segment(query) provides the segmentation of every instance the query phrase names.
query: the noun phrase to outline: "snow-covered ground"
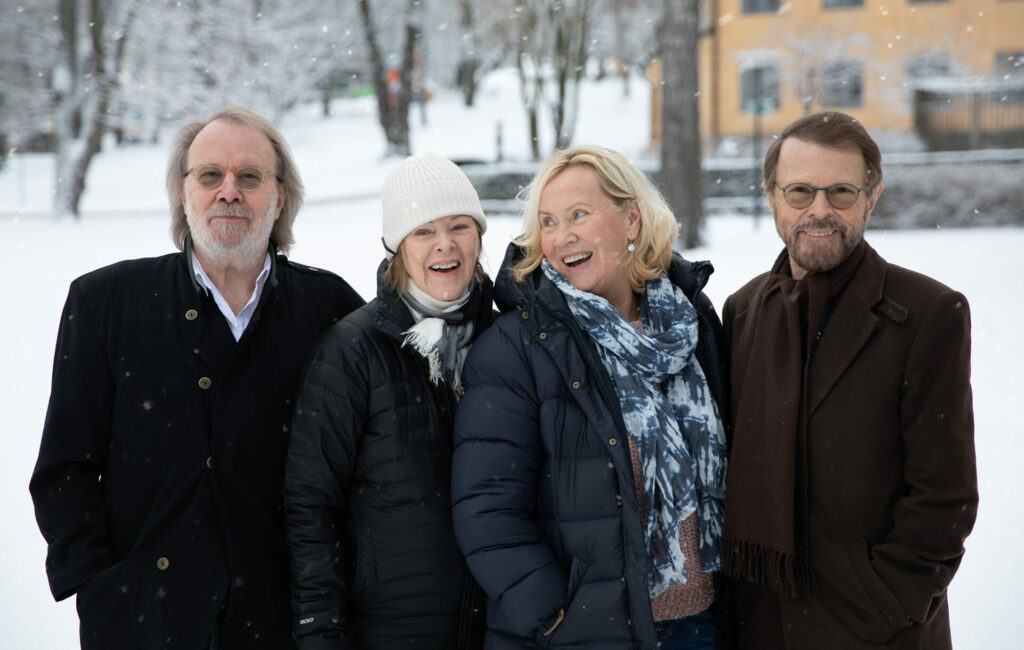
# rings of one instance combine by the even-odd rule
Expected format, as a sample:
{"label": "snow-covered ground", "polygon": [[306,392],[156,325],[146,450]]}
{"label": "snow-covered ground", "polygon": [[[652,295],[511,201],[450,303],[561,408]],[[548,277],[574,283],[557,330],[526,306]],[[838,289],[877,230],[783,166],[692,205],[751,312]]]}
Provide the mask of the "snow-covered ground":
{"label": "snow-covered ground", "polygon": [[[77,620],[73,600],[53,604],[44,574],[45,545],[35,525],[27,487],[37,448],[46,404],[55,334],[68,283],[83,272],[120,259],[170,253],[163,181],[167,145],[114,150],[100,156],[90,173],[82,222],[57,224],[46,218],[53,157],[41,155],[18,156],[0,172],[0,240],[7,242],[9,267],[0,317],[0,413],[9,426],[0,460],[0,519],[6,532],[0,540],[0,649],[63,649],[77,647]],[[1024,344],[1019,333],[1024,310],[1024,228],[869,232],[867,238],[888,260],[926,273],[964,292],[971,302],[973,321],[973,377],[981,505],[978,520],[959,573],[950,591],[954,643],[957,650],[1007,650],[1020,647],[1018,604],[1024,601],[1024,572],[1018,548],[1024,528],[1017,490],[1024,486],[1024,428],[1016,409],[1021,405]],[[336,115],[324,120],[314,107],[293,113],[283,126],[308,186],[307,206],[298,218],[293,259],[338,271],[369,299],[374,289],[373,273],[382,255],[377,192],[383,173],[395,161],[382,159],[383,143],[370,100],[336,102]],[[413,144],[417,152],[434,151],[454,157],[494,158],[496,124],[502,124],[505,156],[524,157],[527,147],[514,84],[499,74],[488,79],[477,108],[468,112],[444,92],[428,108],[428,124],[422,127],[415,111]],[[686,253],[693,259],[712,259],[717,269],[707,291],[719,309],[727,295],[770,265],[781,245],[769,219],[722,217],[708,221],[705,247]],[[639,83],[628,100],[621,100],[619,83],[587,86],[577,140],[615,147],[635,157],[646,155],[649,127],[649,91]],[[485,240],[489,271],[494,274],[508,240],[520,230],[515,217],[491,217]]]}

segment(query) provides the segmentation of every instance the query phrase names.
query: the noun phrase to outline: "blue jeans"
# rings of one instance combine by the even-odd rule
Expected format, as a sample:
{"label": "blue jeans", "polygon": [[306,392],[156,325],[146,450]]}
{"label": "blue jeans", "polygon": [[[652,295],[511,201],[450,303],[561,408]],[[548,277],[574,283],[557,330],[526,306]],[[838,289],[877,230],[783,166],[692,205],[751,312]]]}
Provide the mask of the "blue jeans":
{"label": "blue jeans", "polygon": [[655,626],[659,641],[659,650],[717,650],[715,621],[710,609],[697,614],[675,620],[656,621]]}

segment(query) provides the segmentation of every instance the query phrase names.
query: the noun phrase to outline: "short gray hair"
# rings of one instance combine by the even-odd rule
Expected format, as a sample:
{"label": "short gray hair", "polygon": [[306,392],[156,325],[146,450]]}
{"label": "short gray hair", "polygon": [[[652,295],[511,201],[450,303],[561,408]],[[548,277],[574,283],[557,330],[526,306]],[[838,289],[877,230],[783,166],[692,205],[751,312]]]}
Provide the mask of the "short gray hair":
{"label": "short gray hair", "polygon": [[181,128],[176,135],[167,170],[166,186],[171,210],[171,236],[179,250],[184,250],[184,243],[190,233],[182,196],[182,183],[186,173],[189,149],[200,131],[214,121],[222,120],[254,129],[266,136],[272,145],[277,159],[276,175],[278,182],[286,188],[286,196],[280,214],[273,227],[271,235],[281,252],[287,253],[294,241],[292,226],[303,201],[304,188],[296,165],[282,134],[270,121],[242,106],[232,105],[223,108],[207,119],[190,122]]}

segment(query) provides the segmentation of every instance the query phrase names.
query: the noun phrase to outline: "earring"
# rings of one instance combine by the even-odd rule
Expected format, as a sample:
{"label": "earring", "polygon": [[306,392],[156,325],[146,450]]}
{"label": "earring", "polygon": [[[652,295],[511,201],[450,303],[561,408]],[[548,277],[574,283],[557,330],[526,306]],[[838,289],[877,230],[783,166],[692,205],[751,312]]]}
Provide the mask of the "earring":
{"label": "earring", "polygon": [[632,253],[636,250],[636,247],[633,242],[630,242],[627,247],[627,250]]}

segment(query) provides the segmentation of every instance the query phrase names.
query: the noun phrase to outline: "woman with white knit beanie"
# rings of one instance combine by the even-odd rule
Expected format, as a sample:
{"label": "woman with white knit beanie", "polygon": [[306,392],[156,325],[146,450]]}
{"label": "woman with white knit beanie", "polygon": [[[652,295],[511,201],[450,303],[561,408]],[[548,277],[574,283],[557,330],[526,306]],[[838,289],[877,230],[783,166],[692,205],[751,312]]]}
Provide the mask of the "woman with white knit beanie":
{"label": "woman with white knit beanie", "polygon": [[450,476],[454,411],[462,391],[461,372],[470,344],[492,321],[492,285],[479,263],[486,220],[473,184],[453,162],[434,154],[409,157],[387,173],[382,190],[384,260],[379,267],[377,298],[338,323],[325,336],[315,351],[297,400],[286,469],[284,499],[292,559],[294,628],[299,649],[402,647],[475,650],[483,646],[485,601],[456,545],[451,525]]}

